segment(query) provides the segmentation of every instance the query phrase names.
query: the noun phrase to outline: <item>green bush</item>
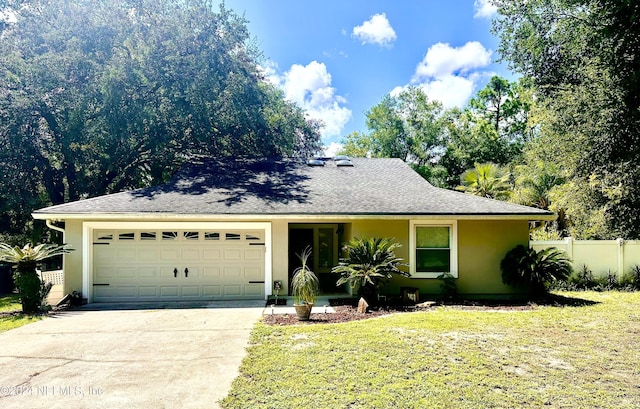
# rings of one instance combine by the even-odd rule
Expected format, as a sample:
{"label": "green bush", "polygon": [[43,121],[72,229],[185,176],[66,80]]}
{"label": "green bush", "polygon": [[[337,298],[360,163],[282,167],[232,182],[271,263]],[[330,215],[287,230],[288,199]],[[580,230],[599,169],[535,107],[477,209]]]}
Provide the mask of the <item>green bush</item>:
{"label": "green bush", "polygon": [[538,251],[522,245],[519,245],[507,253],[501,263],[502,279],[505,284],[510,285],[524,289],[531,298],[539,297],[545,295],[550,287],[557,281],[566,281],[570,276],[572,272],[571,264],[565,253],[555,248],[549,248]]}
{"label": "green bush", "polygon": [[0,261],[8,262],[15,265],[14,279],[14,283],[18,290],[23,312],[30,314],[45,310],[47,306],[46,301],[48,295],[51,289],[51,284],[42,282],[38,274],[36,269],[39,263],[46,259],[70,252],[66,245],[61,246],[50,244],[42,244],[35,246],[28,244],[21,248],[18,246],[11,246],[5,243],[0,243]]}
{"label": "green bush", "polygon": [[390,279],[393,275],[409,276],[410,274],[399,269],[399,267],[404,265],[401,258],[396,257],[394,250],[402,245],[389,238],[364,238],[354,238],[343,247],[344,256],[337,266],[333,267],[332,272],[341,275],[336,284],[341,285],[347,283],[354,289],[358,289],[358,295],[365,298],[370,304],[375,303],[381,282]]}
{"label": "green bush", "polygon": [[442,281],[440,285],[440,296],[442,300],[453,300],[457,298],[457,280],[452,274],[447,272],[448,273],[442,273],[436,278]]}

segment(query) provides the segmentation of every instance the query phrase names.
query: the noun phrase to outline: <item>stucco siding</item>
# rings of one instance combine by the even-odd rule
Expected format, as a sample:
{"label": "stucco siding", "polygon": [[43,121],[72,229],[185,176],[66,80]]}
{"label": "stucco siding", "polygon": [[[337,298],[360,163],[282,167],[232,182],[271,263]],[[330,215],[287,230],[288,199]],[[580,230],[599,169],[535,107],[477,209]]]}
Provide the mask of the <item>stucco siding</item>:
{"label": "stucco siding", "polygon": [[529,238],[528,221],[501,221],[497,220],[485,221],[476,221],[466,220],[458,222],[459,269],[458,290],[461,294],[491,295],[496,294],[513,294],[514,288],[502,284],[500,262],[508,251],[519,244],[528,245]]}
{"label": "stucco siding", "polygon": [[70,245],[74,250],[65,256],[64,266],[65,276],[63,290],[65,295],[74,291],[81,292],[83,283],[82,280],[83,256],[82,223],[81,221],[72,220],[65,223],[65,235],[66,243]]}

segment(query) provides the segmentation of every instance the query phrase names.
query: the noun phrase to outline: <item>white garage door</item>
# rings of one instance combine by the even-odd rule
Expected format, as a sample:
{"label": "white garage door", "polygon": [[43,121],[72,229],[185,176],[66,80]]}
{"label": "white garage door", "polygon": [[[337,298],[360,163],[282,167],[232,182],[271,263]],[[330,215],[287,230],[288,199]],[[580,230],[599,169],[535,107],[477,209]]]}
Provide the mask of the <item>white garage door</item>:
{"label": "white garage door", "polygon": [[181,300],[260,299],[264,297],[265,234],[263,230],[214,230],[186,231],[166,230],[93,230],[93,302]]}

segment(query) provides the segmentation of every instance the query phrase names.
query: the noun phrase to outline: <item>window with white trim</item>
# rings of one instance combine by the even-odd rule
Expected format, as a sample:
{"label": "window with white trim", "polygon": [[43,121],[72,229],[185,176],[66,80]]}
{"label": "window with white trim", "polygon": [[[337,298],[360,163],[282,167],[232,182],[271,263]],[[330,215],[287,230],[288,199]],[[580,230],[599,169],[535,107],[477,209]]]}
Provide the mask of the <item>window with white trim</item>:
{"label": "window with white trim", "polygon": [[458,277],[457,266],[457,223],[453,221],[412,221],[410,224],[411,231],[410,235],[411,251],[410,265],[413,278],[435,278],[444,273],[451,273],[454,277]]}

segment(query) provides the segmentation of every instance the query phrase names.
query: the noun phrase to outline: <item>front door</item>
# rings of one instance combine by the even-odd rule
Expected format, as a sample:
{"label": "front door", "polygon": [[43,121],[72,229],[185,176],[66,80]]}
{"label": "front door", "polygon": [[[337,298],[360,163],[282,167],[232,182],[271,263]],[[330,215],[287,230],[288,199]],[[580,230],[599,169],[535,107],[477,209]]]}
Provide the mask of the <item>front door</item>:
{"label": "front door", "polygon": [[309,245],[312,249],[312,253],[310,264],[312,269],[319,279],[321,293],[331,293],[342,292],[344,289],[336,287],[336,282],[339,277],[330,271],[338,262],[338,251],[339,245],[338,228],[338,224],[291,224],[289,231],[289,280],[291,280],[294,270],[301,265],[298,256]]}

